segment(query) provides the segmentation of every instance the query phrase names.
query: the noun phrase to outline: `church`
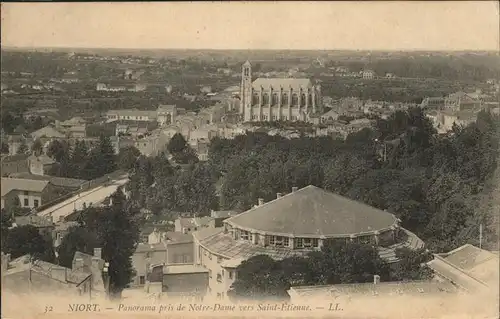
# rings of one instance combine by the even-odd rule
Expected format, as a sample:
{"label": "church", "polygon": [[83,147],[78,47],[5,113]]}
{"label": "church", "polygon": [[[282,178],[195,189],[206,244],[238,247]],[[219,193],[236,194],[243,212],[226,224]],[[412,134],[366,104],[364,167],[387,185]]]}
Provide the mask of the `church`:
{"label": "church", "polygon": [[245,122],[286,121],[308,121],[311,115],[321,114],[323,110],[322,106],[321,89],[319,85],[315,85],[310,79],[300,78],[258,78],[252,82],[252,76],[251,63],[248,61],[242,65],[242,75],[240,96],[241,100],[240,107],[240,112],[241,118]]}

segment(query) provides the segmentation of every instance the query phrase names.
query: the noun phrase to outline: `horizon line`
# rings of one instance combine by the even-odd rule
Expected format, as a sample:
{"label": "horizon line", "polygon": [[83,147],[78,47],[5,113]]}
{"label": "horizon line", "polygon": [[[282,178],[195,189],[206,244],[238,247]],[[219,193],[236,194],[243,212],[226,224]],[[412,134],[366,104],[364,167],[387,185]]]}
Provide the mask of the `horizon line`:
{"label": "horizon line", "polygon": [[356,49],[352,48],[318,49],[310,48],[312,49],[304,49],[258,48],[183,48],[173,47],[169,48],[153,47],[139,48],[141,47],[82,47],[78,46],[74,47],[70,46],[14,46],[2,45],[1,50],[8,49],[79,49],[90,50],[88,49],[107,50],[174,50],[197,51],[355,51],[362,52],[366,51],[373,52],[445,52],[484,52],[500,54],[500,49],[426,49],[422,48],[412,49],[409,48],[405,49],[401,48],[397,49]]}

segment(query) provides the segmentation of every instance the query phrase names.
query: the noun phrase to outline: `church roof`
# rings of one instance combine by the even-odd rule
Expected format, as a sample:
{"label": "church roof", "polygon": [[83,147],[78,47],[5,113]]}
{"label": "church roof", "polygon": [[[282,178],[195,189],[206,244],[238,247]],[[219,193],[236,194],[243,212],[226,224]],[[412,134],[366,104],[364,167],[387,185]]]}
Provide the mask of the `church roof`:
{"label": "church roof", "polygon": [[313,86],[311,80],[306,78],[257,78],[252,85],[255,88],[261,88],[259,87],[267,88],[271,87],[274,88],[278,88],[282,87],[282,88],[286,89],[291,87],[292,89],[297,90],[301,88],[310,88]]}
{"label": "church roof", "polygon": [[370,206],[324,190],[311,185],[249,210],[243,213],[230,218],[224,221],[234,226],[244,229],[262,231],[277,234],[301,236],[312,236],[343,237],[352,234],[366,233],[390,228],[398,221],[394,215]]}

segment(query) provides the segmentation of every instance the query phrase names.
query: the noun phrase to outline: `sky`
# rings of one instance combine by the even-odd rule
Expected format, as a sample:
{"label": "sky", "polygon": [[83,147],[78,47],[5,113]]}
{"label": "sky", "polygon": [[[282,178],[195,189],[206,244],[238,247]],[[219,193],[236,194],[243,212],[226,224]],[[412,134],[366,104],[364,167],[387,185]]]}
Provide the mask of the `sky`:
{"label": "sky", "polygon": [[38,47],[134,48],[211,49],[244,49],[367,50],[499,50],[499,9],[497,1],[393,2],[303,2],[234,2],[114,3],[1,3],[1,38],[3,46]]}

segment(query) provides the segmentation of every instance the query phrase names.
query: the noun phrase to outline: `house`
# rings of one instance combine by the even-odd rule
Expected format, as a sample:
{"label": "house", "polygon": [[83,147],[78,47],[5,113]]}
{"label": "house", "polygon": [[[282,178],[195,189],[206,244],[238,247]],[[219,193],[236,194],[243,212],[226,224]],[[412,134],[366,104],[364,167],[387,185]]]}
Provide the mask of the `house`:
{"label": "house", "polygon": [[106,113],[106,117],[109,122],[119,120],[147,121],[157,121],[157,111],[152,111],[133,109],[122,109],[120,110],[111,110]]}
{"label": "house", "polygon": [[39,156],[37,156],[33,155],[28,158],[29,166],[29,170],[31,174],[40,175],[47,175],[56,163],[53,159],[48,156],[44,154],[43,154]]}
{"label": "house", "polygon": [[188,234],[199,230],[203,228],[215,228],[215,218],[209,217],[208,215],[204,217],[192,217],[194,218],[181,217],[177,218],[174,223],[175,227],[175,231],[178,232]]}
{"label": "house", "polygon": [[175,122],[176,120],[177,113],[177,109],[176,105],[160,105],[157,110],[157,120],[160,126],[167,125],[169,125]]}
{"label": "house", "polygon": [[2,176],[7,176],[16,173],[25,173],[29,172],[28,157],[30,156],[26,154],[19,154],[15,155],[2,156],[1,161],[1,172]]}
{"label": "house", "polygon": [[34,140],[30,137],[27,137],[22,134],[14,134],[12,135],[8,135],[7,139],[7,143],[9,147],[9,155],[17,155],[22,145],[24,145],[26,151],[23,153],[25,153],[30,150]]}
{"label": "house", "polygon": [[151,271],[146,284],[146,292],[151,293],[159,293],[166,296],[168,298],[176,299],[181,298],[186,301],[202,302],[208,290],[209,272],[208,270],[200,266],[191,264],[180,264],[178,265],[155,265],[151,267]]}
{"label": "house", "polygon": [[376,76],[375,72],[372,70],[364,70],[360,73],[362,74],[362,78],[364,79],[368,79],[370,80],[375,78]]}
{"label": "house", "polygon": [[42,138],[57,139],[62,139],[66,137],[66,135],[52,126],[50,125],[49,125],[31,133],[31,136],[34,140]]}
{"label": "house", "polygon": [[222,227],[223,225],[222,221],[232,216],[234,216],[238,214],[238,212],[236,211],[229,210],[221,211],[217,211],[211,210],[211,214],[210,217],[215,219],[215,227]]}
{"label": "house", "polygon": [[2,266],[6,265],[7,267],[2,267],[2,291],[6,291],[21,295],[29,292],[46,293],[53,295],[83,297],[87,300],[106,294],[105,278],[103,278],[103,271],[105,271],[105,262],[98,256],[91,256],[80,252],[76,252],[72,264],[72,268],[68,268],[43,261],[33,259],[30,255],[25,255],[11,261],[9,255],[6,256],[2,255]]}
{"label": "house", "polygon": [[52,237],[52,233],[55,227],[55,225],[52,218],[50,217],[34,215],[30,215],[26,216],[15,216],[14,223],[16,227],[24,226],[29,225],[36,227],[39,231],[42,236],[47,236]]}
{"label": "house", "polygon": [[1,177],[1,208],[7,207],[15,200],[16,196],[19,200],[21,207],[35,208],[53,200],[57,195],[52,185],[48,181],[34,180],[11,178],[7,178]]}
{"label": "house", "polygon": [[445,98],[444,108],[449,110],[458,111],[468,110],[470,111],[477,110],[481,108],[483,102],[480,94],[460,92],[456,92],[449,95]]}
{"label": "house", "polygon": [[434,254],[434,259],[426,263],[434,272],[437,278],[451,283],[460,289],[470,293],[487,292],[498,293],[499,281],[499,258],[498,254],[479,248],[469,244],[466,244],[447,253],[439,254]]}
{"label": "house", "polygon": [[82,186],[89,182],[89,181],[77,179],[61,177],[56,176],[44,175],[38,175],[24,172],[26,173],[17,173],[9,175],[9,177],[21,179],[26,179],[47,181],[51,183],[55,188],[59,188],[66,192],[71,192],[79,190]]}
{"label": "house", "polygon": [[70,119],[62,122],[57,120],[55,122],[55,127],[58,131],[63,132],[68,136],[74,138],[86,138],[86,122],[83,118],[79,117],[74,117]]}
{"label": "house", "polygon": [[193,239],[192,235],[176,232],[160,232],[156,229],[147,238],[152,242],[144,243],[139,243],[132,257],[132,263],[133,267],[136,272],[136,276],[132,280],[131,286],[144,286],[146,283],[146,279],[149,273],[151,266],[162,264],[170,265],[181,264],[192,264],[194,259],[194,252]]}
{"label": "house", "polygon": [[339,118],[339,114],[335,110],[331,110],[327,112],[320,116],[321,122],[322,123],[331,123],[335,121]]}
{"label": "house", "polygon": [[267,203],[260,198],[257,205],[247,211],[223,220],[223,227],[204,227],[193,232],[195,247],[195,264],[202,266],[209,270],[209,290],[213,296],[223,298],[236,278],[237,274],[235,269],[243,261],[257,255],[266,255],[275,260],[282,260],[289,257],[306,256],[310,251],[320,250],[323,245],[336,242],[340,243],[355,242],[374,245],[377,249],[380,257],[390,264],[399,262],[394,250],[404,247],[413,250],[424,248],[424,243],[414,234],[400,226],[400,220],[390,213],[310,185],[301,189],[294,187],[289,194],[277,193],[275,199]]}

